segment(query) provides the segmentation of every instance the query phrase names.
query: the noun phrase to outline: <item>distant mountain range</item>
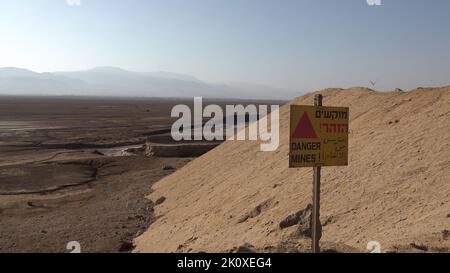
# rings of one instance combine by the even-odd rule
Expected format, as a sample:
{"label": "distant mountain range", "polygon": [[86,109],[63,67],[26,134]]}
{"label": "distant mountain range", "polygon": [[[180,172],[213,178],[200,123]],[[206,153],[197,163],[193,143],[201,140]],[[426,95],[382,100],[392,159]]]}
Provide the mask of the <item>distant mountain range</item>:
{"label": "distant mountain range", "polygon": [[204,82],[192,76],[166,72],[133,72],[113,67],[100,67],[84,71],[40,73],[25,69],[8,67],[0,69],[0,94],[19,95],[59,95],[82,96],[105,96],[134,97],[173,97],[190,98],[194,96],[201,96],[207,98],[230,98],[253,99],[290,99],[302,94],[290,90],[249,83],[232,82],[221,84],[213,84]]}

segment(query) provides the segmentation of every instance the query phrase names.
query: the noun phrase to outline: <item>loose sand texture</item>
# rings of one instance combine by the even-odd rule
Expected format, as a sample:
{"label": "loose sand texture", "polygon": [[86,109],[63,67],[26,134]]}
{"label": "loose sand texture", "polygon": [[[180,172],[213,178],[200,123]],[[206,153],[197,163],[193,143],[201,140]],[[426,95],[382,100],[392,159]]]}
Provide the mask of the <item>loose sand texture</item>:
{"label": "loose sand texture", "polygon": [[[330,251],[352,251],[365,252],[369,241],[379,241],[383,251],[435,251],[448,252],[450,245],[448,240],[450,225],[450,87],[440,88],[418,89],[410,91],[378,92],[363,88],[341,89],[329,89],[321,91],[326,106],[349,106],[351,111],[350,138],[350,162],[348,167],[328,167],[323,169],[322,186],[321,220],[324,225],[322,245]],[[260,143],[251,141],[227,142],[199,158],[189,163],[185,167],[160,181],[153,186],[154,191],[148,198],[154,201],[164,196],[166,201],[154,209],[158,218],[145,233],[136,239],[136,252],[227,252],[251,248],[255,251],[268,252],[308,251],[310,242],[302,223],[304,219],[290,223],[285,219],[294,214],[305,215],[309,212],[304,210],[312,201],[312,169],[288,169],[289,105],[280,108],[280,148],[274,152],[260,152]],[[312,105],[315,92],[293,100],[291,104]]]}

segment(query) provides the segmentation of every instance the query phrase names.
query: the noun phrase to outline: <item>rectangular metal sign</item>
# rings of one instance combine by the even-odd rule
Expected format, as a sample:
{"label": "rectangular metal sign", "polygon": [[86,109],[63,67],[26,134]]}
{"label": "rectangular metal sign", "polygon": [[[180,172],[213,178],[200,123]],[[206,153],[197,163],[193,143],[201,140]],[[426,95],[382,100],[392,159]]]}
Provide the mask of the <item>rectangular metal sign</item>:
{"label": "rectangular metal sign", "polygon": [[349,129],[349,108],[337,107],[326,107],[304,106],[291,105],[290,118],[290,147],[289,160],[290,168],[312,167],[333,166],[348,166]]}

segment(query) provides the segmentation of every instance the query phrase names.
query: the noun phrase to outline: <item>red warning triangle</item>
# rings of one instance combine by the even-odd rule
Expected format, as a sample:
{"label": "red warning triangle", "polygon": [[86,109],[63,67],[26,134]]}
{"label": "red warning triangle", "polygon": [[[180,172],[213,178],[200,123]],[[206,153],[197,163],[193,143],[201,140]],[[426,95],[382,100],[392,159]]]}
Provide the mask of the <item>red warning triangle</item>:
{"label": "red warning triangle", "polygon": [[295,138],[301,138],[306,139],[317,138],[317,135],[310,120],[309,116],[306,111],[300,120],[296,128],[292,137]]}

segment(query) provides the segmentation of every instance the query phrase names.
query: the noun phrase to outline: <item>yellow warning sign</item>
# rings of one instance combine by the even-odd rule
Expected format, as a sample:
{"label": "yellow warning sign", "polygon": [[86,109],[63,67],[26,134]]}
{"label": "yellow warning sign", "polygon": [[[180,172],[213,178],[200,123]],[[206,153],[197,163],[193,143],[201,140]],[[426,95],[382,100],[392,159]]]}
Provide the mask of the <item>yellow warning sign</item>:
{"label": "yellow warning sign", "polygon": [[348,166],[348,146],[349,124],[349,108],[335,107],[325,107],[303,106],[292,105],[290,113],[290,152],[289,156],[290,168],[310,167],[331,166]]}

